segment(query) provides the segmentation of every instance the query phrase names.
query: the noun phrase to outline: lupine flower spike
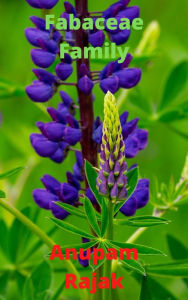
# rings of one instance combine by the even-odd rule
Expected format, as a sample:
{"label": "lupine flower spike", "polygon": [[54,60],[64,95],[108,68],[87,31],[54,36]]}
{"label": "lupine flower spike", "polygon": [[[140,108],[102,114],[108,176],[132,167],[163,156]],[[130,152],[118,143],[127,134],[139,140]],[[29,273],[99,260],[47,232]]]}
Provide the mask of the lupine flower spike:
{"label": "lupine flower spike", "polygon": [[104,115],[103,132],[101,149],[100,156],[100,170],[97,179],[97,185],[100,193],[105,196],[110,198],[113,202],[117,202],[126,198],[127,194],[126,186],[127,180],[125,173],[127,169],[127,165],[125,161],[125,145],[123,139],[121,126],[115,98],[109,91],[105,96],[104,105]]}

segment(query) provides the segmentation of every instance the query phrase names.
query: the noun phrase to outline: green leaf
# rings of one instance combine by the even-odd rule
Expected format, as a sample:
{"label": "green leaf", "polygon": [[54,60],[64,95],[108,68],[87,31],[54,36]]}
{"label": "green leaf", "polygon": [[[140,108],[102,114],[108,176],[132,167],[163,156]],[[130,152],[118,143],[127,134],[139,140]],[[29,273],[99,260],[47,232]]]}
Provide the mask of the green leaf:
{"label": "green leaf", "polygon": [[54,294],[50,299],[52,300],[56,300],[59,299],[60,296],[64,289],[65,285],[65,281],[64,279],[62,283]]}
{"label": "green leaf", "polygon": [[145,276],[143,276],[142,279],[142,283],[140,296],[139,300],[152,300],[152,295],[150,289],[148,285],[148,278]]}
{"label": "green leaf", "polygon": [[102,205],[102,202],[103,196],[100,195],[97,189],[96,183],[97,177],[98,175],[96,171],[90,163],[86,160],[85,161],[85,171],[88,183],[90,187],[90,188],[95,196],[100,206]]}
{"label": "green leaf", "polygon": [[37,300],[34,297],[34,287],[32,281],[30,277],[28,277],[25,282],[23,296],[23,300]]}
{"label": "green leaf", "polygon": [[106,232],[109,221],[109,216],[107,207],[106,200],[104,197],[102,201],[101,216],[101,236],[103,237]]}
{"label": "green leaf", "polygon": [[56,202],[56,204],[71,214],[82,218],[86,218],[85,213],[84,215],[84,211],[82,211],[76,207],[73,206],[62,202]]}
{"label": "green leaf", "polygon": [[135,168],[126,173],[126,177],[128,178],[128,199],[131,196],[135,189],[137,184],[139,172],[138,169],[138,167]]}
{"label": "green leaf", "polygon": [[134,217],[130,218],[123,220],[125,219],[114,219],[114,224],[119,225],[125,225],[135,227],[148,227],[160,225],[169,224],[170,221],[166,220],[167,219],[151,216],[141,216],[139,217]]}
{"label": "green leaf", "polygon": [[166,123],[174,121],[176,121],[184,119],[188,117],[188,113],[184,112],[182,108],[181,110],[181,107],[170,111],[167,111],[160,115],[159,120]]}
{"label": "green leaf", "polygon": [[174,101],[176,98],[180,96],[182,92],[185,88],[187,84],[188,70],[188,63],[187,61],[183,61],[185,62],[182,62],[176,66],[175,67],[170,74],[165,87],[161,103],[159,107],[159,111],[163,109]]}
{"label": "green leaf", "polygon": [[91,202],[87,197],[85,197],[84,202],[84,206],[87,218],[89,223],[93,229],[95,233],[99,236],[101,236],[101,234],[99,226],[97,220],[95,211]]}
{"label": "green leaf", "polygon": [[106,259],[107,250],[104,244],[105,243],[100,242],[97,248],[99,248],[103,249],[104,253],[104,258],[102,260],[101,259],[97,265],[95,265],[94,266],[93,261],[92,258],[89,262],[89,266],[92,268],[93,272],[94,272],[105,263]]}
{"label": "green leaf", "polygon": [[121,203],[116,204],[114,209],[115,215],[119,210],[132,194],[134,191],[136,187],[138,180],[138,167],[137,167],[133,169],[131,169],[128,173],[127,171],[126,175],[128,179],[128,184],[127,188],[128,192],[127,200],[126,201],[122,201]]}
{"label": "green leaf", "polygon": [[53,221],[56,225],[62,229],[63,229],[72,233],[74,233],[83,237],[91,239],[95,239],[97,238],[91,235],[92,234],[87,233],[84,231],[80,229],[79,229],[73,225],[70,224],[61,220],[51,217],[49,219]]}
{"label": "green leaf", "polygon": [[142,284],[140,298],[139,300],[157,300],[161,299],[168,300],[179,300],[170,293],[166,288],[149,276],[145,277],[143,277],[142,282]]}
{"label": "green leaf", "polygon": [[180,261],[170,263],[160,264],[146,265],[146,270],[148,274],[151,274],[156,276],[165,277],[188,277],[188,260],[184,260]]}
{"label": "green leaf", "polygon": [[122,267],[126,269],[135,271],[145,276],[146,274],[144,267],[137,261],[135,260],[130,259],[132,260],[121,260],[121,263]]}
{"label": "green leaf", "polygon": [[15,277],[19,293],[20,293],[21,296],[23,291],[23,290],[26,278],[26,277],[21,274],[20,272],[16,271],[15,273]]}
{"label": "green leaf", "polygon": [[0,192],[0,198],[6,198],[6,196],[5,191],[4,193],[1,189]]}
{"label": "green leaf", "polygon": [[167,236],[167,240],[169,248],[172,258],[176,260],[187,259],[188,257],[188,249],[178,240],[174,237],[172,235],[168,234]]}
{"label": "green leaf", "polygon": [[123,249],[127,248],[129,249],[136,248],[138,252],[138,254],[143,255],[162,255],[164,256],[165,254],[159,250],[154,248],[142,245],[130,243],[125,243],[113,241],[110,241],[110,242],[116,249],[123,248]]}
{"label": "green leaf", "polygon": [[[142,274],[142,275],[146,275],[145,270],[141,264],[137,261],[132,259],[128,260],[125,257],[125,259],[120,261],[122,265],[122,267],[127,269],[127,268],[135,271]],[[114,248],[119,251],[120,248],[128,248],[128,246],[126,247],[123,246],[123,247],[117,245],[116,242],[112,241],[107,241],[105,242],[108,247],[113,248]],[[136,248],[135,246],[134,248]]]}
{"label": "green leaf", "polygon": [[5,179],[12,176],[17,174],[24,169],[23,167],[19,167],[14,169],[13,169],[5,173],[1,174],[0,175],[0,180]]}
{"label": "green leaf", "polygon": [[6,295],[6,291],[5,293],[8,284],[9,278],[9,274],[10,273],[6,272],[0,275],[0,294],[2,295]]}
{"label": "green leaf", "polygon": [[91,241],[93,242],[89,242],[73,245],[75,244],[68,245],[61,247],[62,254],[63,253],[64,253],[66,249],[73,248],[77,250],[79,253],[80,248],[83,248],[85,250],[92,247],[96,245],[97,241]]}
{"label": "green leaf", "polygon": [[43,261],[40,265],[36,267],[32,273],[30,278],[31,278],[33,285],[35,289],[34,295],[38,295],[44,292],[48,289],[49,289],[51,281],[51,269],[49,265],[46,261]]}
{"label": "green leaf", "polygon": [[8,243],[7,239],[8,235],[8,229],[6,225],[6,224],[3,219],[0,219],[0,248],[1,248],[4,255],[7,255],[7,249],[8,251],[7,247],[8,249],[7,245],[8,247],[7,241]]}

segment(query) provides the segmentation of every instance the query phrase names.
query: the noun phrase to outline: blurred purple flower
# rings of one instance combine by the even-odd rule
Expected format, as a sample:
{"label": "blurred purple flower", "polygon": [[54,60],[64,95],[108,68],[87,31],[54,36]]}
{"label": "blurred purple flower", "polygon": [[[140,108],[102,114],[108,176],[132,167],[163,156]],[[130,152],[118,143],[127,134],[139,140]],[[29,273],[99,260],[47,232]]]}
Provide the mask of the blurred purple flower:
{"label": "blurred purple flower", "polygon": [[55,203],[58,201],[70,204],[70,205],[74,205],[78,200],[78,191],[75,187],[68,183],[62,183],[62,184],[50,175],[44,175],[41,179],[41,180],[45,187],[45,189],[35,189],[33,192],[33,196],[34,200],[39,207],[47,210],[51,210],[52,214],[59,219],[63,219],[65,218],[70,214]]}
{"label": "blurred purple flower", "polygon": [[135,214],[137,209],[143,208],[148,203],[149,199],[149,180],[147,179],[140,179],[138,182],[135,190],[131,196],[120,209],[120,210],[124,215],[128,216],[132,216]]}

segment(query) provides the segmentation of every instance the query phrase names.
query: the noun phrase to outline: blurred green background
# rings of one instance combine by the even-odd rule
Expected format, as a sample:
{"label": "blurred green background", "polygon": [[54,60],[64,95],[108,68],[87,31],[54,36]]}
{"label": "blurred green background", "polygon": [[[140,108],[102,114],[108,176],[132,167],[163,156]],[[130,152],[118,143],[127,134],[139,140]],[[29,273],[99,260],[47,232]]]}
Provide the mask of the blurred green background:
{"label": "blurred green background", "polygon": [[[23,0],[0,0],[0,30],[1,34],[0,45],[0,79],[0,106],[1,119],[0,136],[0,172],[19,166],[25,166],[26,168],[21,175],[8,181],[1,182],[1,188],[6,191],[8,200],[13,202],[18,208],[22,209],[28,205],[32,207],[33,212],[40,209],[33,203],[32,192],[33,188],[42,187],[40,179],[44,173],[50,174],[63,182],[65,178],[65,172],[72,169],[73,156],[71,153],[62,165],[58,165],[47,159],[39,158],[32,149],[29,140],[29,133],[37,132],[35,121],[48,121],[48,117],[42,109],[31,101],[22,92],[23,88],[34,79],[31,70],[34,66],[30,57],[31,47],[26,40],[24,33],[25,27],[33,26],[28,16],[33,15],[40,15],[40,11],[33,9]],[[157,47],[157,53],[144,68],[142,80],[139,86],[139,92],[149,101],[154,113],[161,98],[167,77],[176,64],[188,59],[188,42],[187,35],[188,27],[187,18],[188,4],[187,0],[174,1],[166,0],[139,1],[132,0],[130,5],[139,5],[141,9],[141,16],[144,20],[144,28],[153,20],[158,21],[161,28],[161,33]],[[137,162],[140,167],[141,175],[150,178],[152,183],[155,176],[161,184],[162,181],[167,185],[171,176],[178,182],[184,163],[188,148],[188,139],[174,132],[170,126],[188,135],[188,119],[183,119],[165,124],[159,121],[153,122],[149,126],[149,143],[147,149],[140,153],[132,162]],[[187,243],[188,205],[183,205],[176,211],[170,212],[165,216],[173,221],[170,225],[148,229],[139,239],[140,243],[157,247],[169,254],[166,239],[166,234],[171,233],[185,244]],[[188,300],[188,295],[185,284],[181,279],[162,279],[161,283],[166,286],[180,299]],[[126,286],[121,299],[139,300],[139,285],[127,275]],[[78,238],[66,233],[58,232],[53,239],[63,244],[72,242],[78,242]],[[145,124],[137,108],[130,103],[129,95],[120,110],[130,110],[130,116],[140,116],[141,124]],[[101,114],[103,105],[103,94],[97,86],[94,91],[96,96],[95,105],[95,115]],[[115,1],[94,0],[89,2],[90,10],[102,10]],[[133,32],[128,42],[132,54],[142,36],[142,32]],[[45,211],[41,211],[37,222],[45,229],[49,226],[49,221],[44,217],[50,214]],[[11,286],[5,299],[20,299],[12,279]],[[134,230],[129,228],[125,231],[120,229],[117,233],[118,240],[126,240]],[[0,208],[0,216],[4,218],[9,226],[12,222],[12,216]],[[32,258],[34,264],[41,259],[43,253],[47,254],[47,250],[44,246],[43,252]],[[56,107],[60,97],[55,96],[48,105]],[[63,8],[62,1],[60,0],[54,11],[60,13]],[[139,213],[144,214],[151,213],[151,205],[149,205]],[[14,96],[14,86],[19,86],[21,96]],[[62,273],[56,274],[57,281],[52,282],[54,288],[60,281]],[[8,97],[4,90],[4,79],[13,84],[8,83]],[[98,69],[103,65],[94,63],[93,68]],[[165,258],[153,258],[154,261],[160,260],[164,262]],[[76,101],[76,91],[72,91],[72,96]],[[76,224],[77,220],[73,217],[72,222]],[[188,95],[185,90],[185,95],[188,101]]]}

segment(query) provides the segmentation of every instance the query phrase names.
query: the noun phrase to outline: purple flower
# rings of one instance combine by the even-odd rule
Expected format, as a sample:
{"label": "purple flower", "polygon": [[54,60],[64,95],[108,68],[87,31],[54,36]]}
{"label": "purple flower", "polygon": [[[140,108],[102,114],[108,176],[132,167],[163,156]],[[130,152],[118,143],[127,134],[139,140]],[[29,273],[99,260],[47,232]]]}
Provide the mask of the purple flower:
{"label": "purple flower", "polygon": [[26,87],[26,92],[29,97],[32,101],[39,102],[47,102],[53,95],[56,91],[57,78],[54,75],[47,71],[42,69],[33,69],[34,74],[37,76],[38,80],[34,80],[32,85]]}
{"label": "purple flower", "polygon": [[90,188],[87,188],[86,193],[86,195],[94,206],[95,205],[97,204],[97,201],[95,197]]}
{"label": "purple flower", "polygon": [[85,75],[79,79],[78,82],[78,86],[79,90],[83,92],[86,95],[90,94],[93,88],[94,84],[92,80],[86,75]]}
{"label": "purple flower", "polygon": [[34,64],[42,68],[47,68],[52,65],[55,60],[56,56],[54,53],[48,52],[44,50],[40,49],[32,49],[31,52],[31,57]]}
{"label": "purple flower", "polygon": [[94,47],[102,47],[104,43],[105,37],[105,35],[103,31],[101,30],[94,32],[91,31],[89,35],[89,43]]}
{"label": "purple flower", "polygon": [[[59,104],[57,110],[51,107],[47,109],[48,112],[54,121],[46,123],[40,122],[35,123],[41,132],[41,134],[32,134],[30,138],[32,146],[39,155],[43,157],[48,157],[52,160],[57,163],[61,163],[66,157],[68,153],[71,144],[71,147],[81,140],[81,131],[79,127],[79,123],[77,121],[73,116],[75,109],[73,100],[65,92],[61,91],[60,94],[62,98],[63,102]],[[46,76],[46,73],[41,73],[40,76],[42,76],[44,80],[52,80],[53,78]]]}
{"label": "purple flower", "polygon": [[113,93],[115,93],[120,88],[124,88],[128,89],[133,87],[137,85],[141,78],[141,70],[137,68],[128,68],[129,65],[132,59],[132,56],[128,53],[123,63],[119,64],[118,61],[111,62],[107,65],[103,69],[100,73],[100,86],[104,93],[107,93],[108,90]]}
{"label": "purple flower", "polygon": [[149,180],[147,179],[140,179],[138,182],[135,190],[131,196],[120,209],[120,210],[124,215],[129,216],[133,216],[136,212],[136,210],[146,206],[149,200]]}
{"label": "purple flower", "polygon": [[26,89],[25,89],[28,96],[32,101],[37,102],[46,102],[50,99],[52,98],[53,94],[53,89],[51,85],[43,83],[44,82],[38,81],[34,81],[32,85],[27,86]]}
{"label": "purple flower", "polygon": [[50,9],[54,7],[57,3],[60,0],[26,0],[30,6],[34,7],[35,8],[46,9]]}
{"label": "purple flower", "polygon": [[36,124],[41,131],[45,137],[52,141],[58,142],[61,141],[64,135],[65,127],[66,126],[60,123],[55,122],[45,123],[41,122],[37,122]]}
{"label": "purple flower", "polygon": [[[130,1],[131,0],[126,0],[124,1],[119,1],[111,5],[108,9],[104,11],[103,16],[106,20],[107,22],[108,18],[116,18],[118,26],[120,24],[121,20],[121,18],[126,18],[130,20],[130,23],[132,23],[133,19],[139,17],[139,7],[137,6],[127,7],[127,6]],[[130,30],[124,29],[126,30],[120,30],[119,28],[115,30],[108,29],[106,25],[106,28],[105,28],[109,35],[111,40],[112,41],[118,45],[124,44],[128,39],[130,35]]]}
{"label": "purple flower", "polygon": [[82,153],[78,151],[75,152],[76,156],[76,162],[73,167],[73,171],[74,175],[77,180],[82,181],[84,180],[84,172],[83,167],[84,169],[84,164],[83,160]]}
{"label": "purple flower", "polygon": [[[89,260],[87,259],[81,259],[79,253],[78,255],[78,260],[80,264],[84,267],[88,267],[89,265]],[[90,242],[90,240],[86,238],[82,238],[82,243],[86,243]],[[87,250],[84,251],[84,256],[86,256],[87,252]],[[93,247],[90,248],[92,254],[93,251]]]}
{"label": "purple flower", "polygon": [[57,53],[58,50],[57,41],[56,41],[50,37],[50,32],[41,30],[37,28],[26,28],[25,30],[25,34],[27,39],[30,44],[36,47],[42,48],[44,50],[48,50],[48,51],[53,53]]}
{"label": "purple flower", "polygon": [[71,55],[66,54],[65,55],[64,59],[62,59],[61,63],[56,66],[56,73],[58,77],[62,80],[65,80],[72,74],[73,70],[72,64],[72,60],[70,56]]}
{"label": "purple flower", "polygon": [[35,189],[33,192],[33,196],[34,200],[38,206],[42,208],[47,210],[51,210],[52,214],[59,219],[63,219],[65,218],[70,214],[55,203],[58,201],[66,203],[73,205],[77,202],[78,198],[78,193],[79,189],[77,189],[72,185],[68,183],[61,183],[51,176],[46,174],[41,179],[41,180],[45,187],[45,189]]}
{"label": "purple flower", "polygon": [[33,147],[37,153],[39,155],[43,157],[49,157],[51,156],[57,151],[58,147],[58,143],[57,143],[50,141],[41,134],[31,134],[30,139],[31,143]]}

